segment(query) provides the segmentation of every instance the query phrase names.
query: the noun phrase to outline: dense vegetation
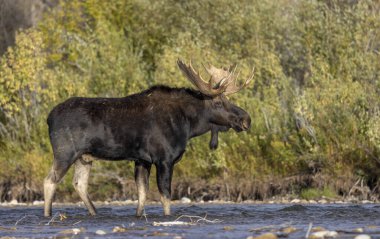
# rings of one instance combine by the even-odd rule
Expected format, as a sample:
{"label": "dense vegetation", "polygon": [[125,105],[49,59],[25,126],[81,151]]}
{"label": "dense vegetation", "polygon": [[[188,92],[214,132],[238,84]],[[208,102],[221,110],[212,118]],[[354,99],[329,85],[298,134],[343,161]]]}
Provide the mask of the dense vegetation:
{"label": "dense vegetation", "polygon": [[[217,65],[239,64],[242,79],[247,76],[252,66],[255,66],[255,81],[247,90],[231,96],[231,100],[247,110],[252,115],[253,125],[248,133],[237,134],[231,131],[220,136],[220,147],[212,153],[208,148],[209,134],[192,140],[183,159],[175,168],[173,198],[185,195],[195,198],[219,198],[235,200],[264,199],[274,195],[297,194],[308,198],[310,193],[346,196],[357,193],[360,197],[377,196],[380,191],[380,6],[377,1],[299,0],[251,0],[235,1],[221,0],[187,1],[163,0],[158,1],[138,0],[74,0],[60,2],[58,6],[48,11],[37,26],[17,33],[14,47],[8,49],[0,61],[0,200],[32,200],[41,198],[42,182],[52,162],[52,154],[47,134],[46,116],[52,107],[71,96],[124,96],[157,84],[184,87],[191,87],[177,68],[175,62],[178,57],[195,60],[198,66],[203,62],[211,62]],[[98,199],[130,198],[135,195],[133,180],[133,164],[129,162],[97,162],[94,166],[91,183],[91,194]],[[60,201],[73,197],[70,176],[61,184]]]}

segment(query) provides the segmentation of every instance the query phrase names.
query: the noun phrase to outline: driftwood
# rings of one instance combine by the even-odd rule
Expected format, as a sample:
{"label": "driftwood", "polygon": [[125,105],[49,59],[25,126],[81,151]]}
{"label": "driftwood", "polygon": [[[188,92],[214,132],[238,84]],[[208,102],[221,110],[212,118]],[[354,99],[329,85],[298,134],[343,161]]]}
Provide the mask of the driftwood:
{"label": "driftwood", "polygon": [[[155,226],[167,226],[186,225],[196,225],[200,223],[200,222],[213,223],[219,223],[223,221],[218,219],[210,220],[206,219],[207,215],[207,213],[204,217],[187,215],[182,215],[173,221],[163,222],[153,222],[152,225]],[[182,218],[186,218],[191,220],[188,222],[179,220]]]}

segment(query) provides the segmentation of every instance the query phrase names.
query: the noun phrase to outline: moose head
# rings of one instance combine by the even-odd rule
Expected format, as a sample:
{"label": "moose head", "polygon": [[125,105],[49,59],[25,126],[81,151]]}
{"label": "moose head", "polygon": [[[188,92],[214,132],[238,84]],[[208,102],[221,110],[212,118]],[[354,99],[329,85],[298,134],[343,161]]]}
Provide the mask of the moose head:
{"label": "moose head", "polygon": [[251,75],[242,85],[238,86],[236,82],[240,72],[236,74],[236,66],[227,68],[224,67],[218,68],[210,64],[205,68],[210,77],[209,81],[207,82],[203,79],[199,72],[194,69],[190,61],[188,65],[179,59],[177,63],[180,69],[188,80],[205,96],[205,105],[207,109],[209,122],[214,126],[224,129],[219,131],[226,131],[226,127],[233,128],[236,132],[247,131],[250,127],[251,119],[248,113],[241,108],[231,103],[225,96],[238,92],[249,84],[254,75],[253,70]]}

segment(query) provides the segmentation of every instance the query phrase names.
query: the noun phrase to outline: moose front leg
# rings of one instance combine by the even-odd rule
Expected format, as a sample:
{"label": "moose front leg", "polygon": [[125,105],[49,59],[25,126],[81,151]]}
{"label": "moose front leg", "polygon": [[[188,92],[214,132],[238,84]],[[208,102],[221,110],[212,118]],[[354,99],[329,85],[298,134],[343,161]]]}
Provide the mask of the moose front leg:
{"label": "moose front leg", "polygon": [[174,164],[170,163],[160,163],[156,165],[157,171],[157,181],[158,189],[160,193],[161,197],[161,202],[163,207],[164,213],[164,215],[170,215],[170,210],[171,190],[171,183],[173,171]]}
{"label": "moose front leg", "polygon": [[135,180],[138,191],[138,208],[137,206],[136,216],[140,217],[143,215],[144,207],[146,199],[146,195],[149,188],[149,178],[150,174],[151,164],[149,164],[141,162],[135,162]]}

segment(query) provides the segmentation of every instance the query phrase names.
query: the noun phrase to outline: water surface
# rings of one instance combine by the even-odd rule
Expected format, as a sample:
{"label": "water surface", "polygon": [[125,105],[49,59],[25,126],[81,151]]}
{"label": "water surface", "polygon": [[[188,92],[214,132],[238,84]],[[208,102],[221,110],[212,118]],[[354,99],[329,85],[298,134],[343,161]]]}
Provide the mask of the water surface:
{"label": "water surface", "polygon": [[[134,217],[136,205],[116,206],[104,206],[98,207],[98,215],[94,217],[88,216],[85,208],[73,205],[53,208],[54,221],[49,222],[50,218],[43,218],[43,207],[0,207],[0,237],[8,236],[28,238],[49,238],[63,236],[75,238],[139,238],[144,237],[155,238],[244,238],[270,232],[289,238],[304,238],[310,223],[315,227],[323,227],[329,230],[336,230],[340,232],[338,238],[354,238],[357,234],[354,229],[362,228],[365,234],[369,234],[374,238],[380,238],[380,204],[361,204],[357,205],[351,204],[302,205],[280,204],[209,204],[200,204],[172,205],[172,211],[173,215],[169,217],[162,216],[162,209],[160,205],[147,205],[146,210],[147,218],[138,218]],[[199,216],[215,223],[202,220],[192,225],[182,225],[166,227],[162,226],[153,226],[153,222],[164,222],[173,221],[182,215]],[[294,227],[299,230],[288,235],[281,234],[281,228]],[[73,235],[67,230],[77,228],[81,230],[79,234]],[[112,232],[116,226],[124,228],[125,232]],[[182,217],[180,221],[190,222],[190,218]],[[105,235],[95,234],[99,230],[105,231]],[[197,221],[194,217],[193,222]]]}

